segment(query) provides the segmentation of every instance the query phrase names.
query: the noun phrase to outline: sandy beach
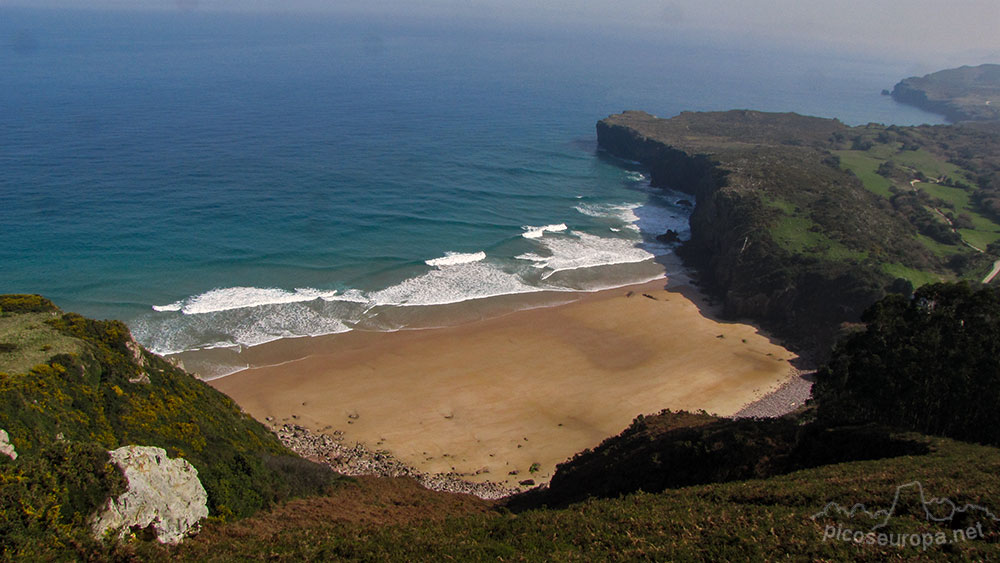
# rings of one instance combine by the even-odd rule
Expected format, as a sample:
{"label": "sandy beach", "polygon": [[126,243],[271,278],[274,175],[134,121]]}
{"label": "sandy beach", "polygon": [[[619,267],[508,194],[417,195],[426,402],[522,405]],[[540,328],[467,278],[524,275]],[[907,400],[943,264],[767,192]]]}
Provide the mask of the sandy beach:
{"label": "sandy beach", "polygon": [[569,304],[515,312],[505,316],[451,327],[383,333],[357,332],[277,343],[256,351],[255,364],[274,362],[210,381],[258,419],[274,425],[291,422],[317,432],[342,432],[345,443],[359,442],[373,450],[385,450],[420,471],[465,474],[467,479],[514,483],[529,478],[542,483],[550,477],[556,464],[624,429],[636,415],[670,409],[704,410],[727,417],[789,379],[791,354],[749,325],[721,322],[708,317],[696,289],[682,282],[660,281],[588,294]]}

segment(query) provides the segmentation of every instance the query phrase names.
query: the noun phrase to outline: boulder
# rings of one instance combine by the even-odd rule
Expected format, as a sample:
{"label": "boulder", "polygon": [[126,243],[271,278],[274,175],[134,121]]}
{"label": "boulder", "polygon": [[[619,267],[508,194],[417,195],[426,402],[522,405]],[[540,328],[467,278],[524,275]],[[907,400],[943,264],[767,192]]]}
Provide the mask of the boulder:
{"label": "boulder", "polygon": [[100,538],[110,531],[122,538],[131,533],[147,534],[166,544],[176,544],[186,537],[196,533],[199,521],[208,516],[207,494],[198,477],[197,470],[186,460],[169,458],[164,449],[156,447],[128,445],[109,452],[112,461],[122,469],[128,483],[128,489],[116,498],[109,499],[103,509],[99,510],[92,519],[92,530],[96,537]]}
{"label": "boulder", "polygon": [[9,436],[5,430],[0,429],[0,454],[6,455],[13,460],[19,457],[13,445],[10,441]]}
{"label": "boulder", "polygon": [[656,236],[656,240],[667,243],[671,243],[678,242],[680,239],[678,233],[672,229],[668,229],[665,233],[660,235]]}

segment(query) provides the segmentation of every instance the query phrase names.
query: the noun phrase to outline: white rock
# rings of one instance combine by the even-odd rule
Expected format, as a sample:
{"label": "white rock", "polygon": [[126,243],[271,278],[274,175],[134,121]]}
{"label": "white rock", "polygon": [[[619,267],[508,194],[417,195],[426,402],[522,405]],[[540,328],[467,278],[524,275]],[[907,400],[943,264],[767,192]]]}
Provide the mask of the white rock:
{"label": "white rock", "polygon": [[197,475],[197,471],[186,459],[170,459],[164,449],[156,447],[129,445],[110,452],[111,460],[121,467],[128,482],[128,490],[116,498],[108,500],[106,506],[95,514],[92,520],[92,529],[96,537],[101,538],[111,529],[121,539],[133,531],[150,529],[161,543],[175,544],[197,531],[197,523],[208,515],[207,494]]}
{"label": "white rock", "polygon": [[0,428],[0,454],[6,455],[12,459],[16,459],[18,455],[13,445],[10,441],[8,433],[4,430]]}

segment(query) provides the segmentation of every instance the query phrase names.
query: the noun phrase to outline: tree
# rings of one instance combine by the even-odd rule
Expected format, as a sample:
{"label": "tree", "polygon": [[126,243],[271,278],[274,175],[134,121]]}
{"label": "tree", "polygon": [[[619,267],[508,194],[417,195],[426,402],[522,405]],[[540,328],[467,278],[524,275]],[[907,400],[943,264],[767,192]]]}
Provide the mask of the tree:
{"label": "tree", "polygon": [[881,423],[899,428],[983,443],[1000,444],[1000,290],[982,286],[975,288],[964,282],[952,284],[937,284],[921,287],[910,300],[897,294],[878,301],[862,317],[868,330],[850,335],[837,345],[829,363],[819,371],[813,392],[819,419],[831,424]]}

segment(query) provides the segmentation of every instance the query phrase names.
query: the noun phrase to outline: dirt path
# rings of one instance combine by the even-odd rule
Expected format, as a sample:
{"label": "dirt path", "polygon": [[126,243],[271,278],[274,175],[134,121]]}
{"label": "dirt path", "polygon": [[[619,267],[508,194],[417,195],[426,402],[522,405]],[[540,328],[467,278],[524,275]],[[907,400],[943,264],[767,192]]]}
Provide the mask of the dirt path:
{"label": "dirt path", "polygon": [[991,282],[997,275],[1000,271],[1000,259],[994,262],[992,270],[990,272],[982,281],[983,284],[987,284]]}

